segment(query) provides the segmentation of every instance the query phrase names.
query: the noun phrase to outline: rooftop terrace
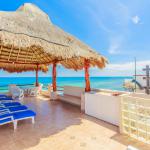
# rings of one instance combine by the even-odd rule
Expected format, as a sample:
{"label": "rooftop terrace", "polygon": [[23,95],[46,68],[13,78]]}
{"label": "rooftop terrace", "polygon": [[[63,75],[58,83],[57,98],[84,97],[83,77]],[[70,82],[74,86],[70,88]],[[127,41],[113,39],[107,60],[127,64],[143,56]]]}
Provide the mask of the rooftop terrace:
{"label": "rooftop terrace", "polygon": [[120,135],[118,131],[118,127],[112,125],[92,117],[86,115],[81,113],[79,108],[75,106],[59,101],[50,101],[49,99],[39,96],[36,98],[24,98],[24,103],[27,105],[37,113],[36,121],[34,125],[30,123],[31,120],[20,121],[18,125],[18,129],[14,132],[12,124],[8,125],[4,125],[0,127],[0,149],[3,150],[51,150],[49,149],[56,150],[92,150],[90,149],[99,150],[126,150],[127,146],[130,145],[134,146],[142,150],[149,150],[150,146],[136,141],[126,136]]}

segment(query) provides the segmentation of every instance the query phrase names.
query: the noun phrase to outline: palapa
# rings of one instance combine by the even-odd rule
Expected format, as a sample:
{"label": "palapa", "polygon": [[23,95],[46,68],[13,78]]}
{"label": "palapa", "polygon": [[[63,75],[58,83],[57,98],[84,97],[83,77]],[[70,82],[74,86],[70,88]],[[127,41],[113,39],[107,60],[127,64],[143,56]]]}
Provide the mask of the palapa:
{"label": "palapa", "polygon": [[0,69],[2,69],[11,72],[20,72],[25,71],[36,70],[38,65],[39,70],[46,71],[48,70],[48,66],[54,62],[60,64],[69,69],[79,70],[84,68],[84,60],[88,59],[90,63],[90,66],[96,66],[99,68],[104,68],[107,62],[106,58],[99,54],[93,50],[88,46],[73,36],[65,32],[53,24],[47,14],[34,5],[29,3],[26,3],[17,10],[13,12],[8,12],[0,11]]}

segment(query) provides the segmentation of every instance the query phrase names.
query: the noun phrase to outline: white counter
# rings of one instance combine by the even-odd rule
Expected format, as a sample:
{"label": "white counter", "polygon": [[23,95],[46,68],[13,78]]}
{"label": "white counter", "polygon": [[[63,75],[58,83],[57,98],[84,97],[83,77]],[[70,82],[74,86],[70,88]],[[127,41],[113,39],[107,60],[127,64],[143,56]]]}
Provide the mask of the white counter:
{"label": "white counter", "polygon": [[94,93],[85,93],[85,113],[89,115],[105,121],[115,125],[119,126],[120,118],[120,96],[112,96],[112,93],[102,92],[98,92]]}

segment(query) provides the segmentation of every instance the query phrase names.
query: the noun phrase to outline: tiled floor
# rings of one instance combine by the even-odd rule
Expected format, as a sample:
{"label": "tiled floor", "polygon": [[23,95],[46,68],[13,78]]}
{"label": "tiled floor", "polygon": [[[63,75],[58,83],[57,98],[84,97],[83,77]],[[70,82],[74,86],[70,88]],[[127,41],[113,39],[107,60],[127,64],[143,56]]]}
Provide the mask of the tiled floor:
{"label": "tiled floor", "polygon": [[31,120],[19,121],[18,128],[14,133],[12,124],[8,125],[0,126],[0,150],[125,150],[128,145],[132,145],[143,150],[150,150],[149,146],[130,139],[126,136],[121,135],[117,132],[118,128],[112,125],[108,124],[104,122],[88,116],[81,113],[80,112],[79,108],[68,104],[57,101],[50,101],[45,98],[40,97],[36,98],[26,98],[24,101],[30,108],[36,111],[37,115],[35,125],[31,125]]}

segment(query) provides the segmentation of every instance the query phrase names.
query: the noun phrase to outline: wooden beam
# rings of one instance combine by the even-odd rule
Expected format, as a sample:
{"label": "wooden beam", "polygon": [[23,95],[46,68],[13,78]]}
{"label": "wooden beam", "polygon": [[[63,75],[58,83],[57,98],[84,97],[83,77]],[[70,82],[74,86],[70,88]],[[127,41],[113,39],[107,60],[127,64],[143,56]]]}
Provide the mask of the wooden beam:
{"label": "wooden beam", "polygon": [[36,75],[36,87],[38,87],[39,86],[38,77],[39,65],[37,63]]}
{"label": "wooden beam", "polygon": [[47,58],[45,58],[44,53],[45,52],[41,53],[38,53],[41,51],[37,50],[36,52],[40,60],[42,58],[45,62],[48,62],[50,60],[47,61]]}
{"label": "wooden beam", "polygon": [[57,63],[55,62],[53,63],[52,76],[52,80],[53,92],[56,92],[57,90],[56,77],[56,71]]}
{"label": "wooden beam", "polygon": [[11,47],[10,53],[9,51],[8,62],[10,59],[10,58],[13,48],[13,44]]}
{"label": "wooden beam", "polygon": [[19,48],[16,59],[17,62],[19,57],[20,52],[20,48]]}
{"label": "wooden beam", "polygon": [[[26,50],[26,55],[25,62],[27,62],[28,56],[30,49],[30,48],[29,46],[27,52]],[[19,49],[20,49],[20,48],[19,47]]]}
{"label": "wooden beam", "polygon": [[2,44],[0,47],[0,56],[2,52]]}
{"label": "wooden beam", "polygon": [[[5,60],[7,61],[0,60],[0,63],[7,63],[5,64],[9,63],[12,64],[12,63],[16,64],[20,64],[31,65],[37,65],[37,62],[33,62],[27,63],[17,61],[19,62],[17,62],[13,61],[15,62],[11,61],[9,61]],[[50,63],[40,63],[40,65],[49,65],[53,62],[48,62]]]}
{"label": "wooden beam", "polygon": [[87,59],[86,58],[84,62],[85,76],[85,81],[86,87],[85,88],[85,92],[90,92],[91,91],[90,84],[89,73],[90,61]]}

